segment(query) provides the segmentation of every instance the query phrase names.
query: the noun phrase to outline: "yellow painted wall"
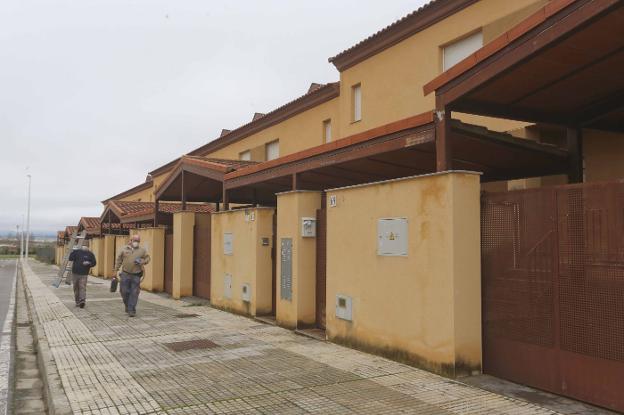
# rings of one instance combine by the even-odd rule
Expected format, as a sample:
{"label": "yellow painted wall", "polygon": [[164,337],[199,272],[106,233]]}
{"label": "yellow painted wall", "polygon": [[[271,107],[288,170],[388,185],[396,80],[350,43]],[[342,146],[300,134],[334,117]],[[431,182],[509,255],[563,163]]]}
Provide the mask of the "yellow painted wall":
{"label": "yellow painted wall", "polygon": [[[435,109],[435,94],[424,96],[422,87],[442,72],[442,51],[441,47],[478,30],[483,27],[485,43],[507,30],[520,20],[529,15],[546,2],[542,0],[520,0],[516,1],[482,0],[430,27],[379,53],[343,71],[340,76],[340,135],[344,137],[401,119]],[[352,122],[351,87],[359,83],[362,89],[362,121]],[[479,123],[495,130],[507,130],[515,128],[522,124],[505,121],[480,119]],[[476,121],[475,117],[459,117],[471,121]]]}
{"label": "yellow painted wall", "polygon": [[[307,237],[303,238],[301,234],[301,221],[303,217],[316,217],[316,210],[321,207],[321,193],[310,191],[295,191],[278,194],[277,200],[277,249],[276,320],[279,325],[290,328],[300,328],[314,325],[316,321],[316,238]],[[281,257],[280,247],[282,238],[292,238],[292,300],[282,299],[280,291]]]}
{"label": "yellow painted wall", "polygon": [[141,288],[153,292],[161,292],[164,288],[164,248],[165,228],[142,228],[137,231],[141,238],[141,246],[145,248],[150,257],[150,263],[144,267],[144,277],[141,283]]}
{"label": "yellow painted wall", "polygon": [[174,234],[173,251],[173,282],[172,297],[176,299],[186,296],[193,296],[193,257],[194,235],[195,213],[187,211],[173,213],[173,230]]}
{"label": "yellow painted wall", "polygon": [[115,238],[115,261],[120,252],[124,249],[124,247],[128,245],[129,241],[129,235],[116,235]]}
{"label": "yellow painted wall", "polygon": [[[331,340],[385,355],[450,376],[481,369],[480,227],[480,188],[478,175],[467,173],[443,173],[327,192],[329,198],[336,195],[337,207],[327,207],[327,335]],[[379,218],[408,218],[408,252],[406,257],[378,256],[377,251],[377,226]],[[336,294],[352,297],[352,322],[336,318]]]}
{"label": "yellow painted wall", "polygon": [[339,113],[339,99],[335,98],[329,101],[307,110],[276,125],[270,127],[223,148],[207,155],[211,157],[233,159],[238,159],[241,152],[263,145],[279,138],[280,156],[291,154],[305,149],[323,144],[323,120],[332,119],[333,140],[338,139]]}
{"label": "yellow painted wall", "polygon": [[121,198],[118,200],[127,201],[132,201],[153,202],[155,199],[154,194],[159,185],[167,178],[171,171],[167,171],[163,173],[152,178],[152,187],[147,189],[141,190]]}
{"label": "yellow painted wall", "polygon": [[104,255],[103,262],[103,274],[105,278],[110,278],[114,276],[115,252],[115,235],[104,235],[103,250]]}
{"label": "yellow painted wall", "polygon": [[102,272],[103,268],[103,248],[102,250],[103,244],[103,238],[98,237],[90,239],[90,249],[94,255],[96,260],[96,265],[90,269],[90,274],[94,276],[100,276],[104,273]]}
{"label": "yellow painted wall", "polygon": [[[255,316],[270,314],[272,306],[272,262],[271,258],[272,238],[272,228],[274,209],[270,208],[252,208],[213,213],[211,229],[212,234],[211,283],[211,304],[216,307],[242,314]],[[224,233],[233,233],[233,250],[232,255],[224,255]],[[231,298],[227,298],[224,294],[224,277],[226,273],[232,275],[232,283]],[[242,300],[242,290],[243,284],[249,284],[251,291],[251,301],[247,302]],[[268,245],[263,245],[263,239],[268,240]]]}
{"label": "yellow painted wall", "polygon": [[55,245],[55,265],[61,266],[62,258],[63,247],[58,245]]}

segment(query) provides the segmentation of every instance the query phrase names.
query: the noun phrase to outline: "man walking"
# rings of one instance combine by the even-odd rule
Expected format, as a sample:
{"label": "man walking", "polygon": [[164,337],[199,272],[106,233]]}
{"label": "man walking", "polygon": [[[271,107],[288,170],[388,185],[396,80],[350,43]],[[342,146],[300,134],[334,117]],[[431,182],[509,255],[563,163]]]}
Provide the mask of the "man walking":
{"label": "man walking", "polygon": [[88,246],[84,245],[79,249],[73,250],[70,254],[69,259],[72,263],[73,288],[74,292],[76,307],[84,308],[86,300],[86,290],[88,275],[90,268],[96,265],[96,259],[93,253],[89,250]]}
{"label": "man walking", "polygon": [[130,317],[136,316],[136,307],[140,290],[140,284],[143,274],[143,266],[150,262],[150,257],[144,248],[140,247],[140,235],[133,235],[129,244],[121,251],[117,257],[115,267],[117,273],[121,267],[120,278],[120,291],[125,307],[126,311]]}

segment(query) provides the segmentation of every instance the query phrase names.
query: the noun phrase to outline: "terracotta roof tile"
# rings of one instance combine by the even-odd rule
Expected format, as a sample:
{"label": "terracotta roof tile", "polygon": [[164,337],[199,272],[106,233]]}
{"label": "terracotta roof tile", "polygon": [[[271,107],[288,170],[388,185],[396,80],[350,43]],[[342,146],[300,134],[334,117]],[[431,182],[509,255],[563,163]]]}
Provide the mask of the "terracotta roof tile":
{"label": "terracotta roof tile", "polygon": [[[231,143],[248,136],[267,127],[257,127],[282,120],[281,115],[287,118],[293,116],[307,109],[306,105],[315,106],[334,98],[339,95],[339,82],[334,82],[320,85],[318,88],[309,88],[305,94],[267,113],[262,117],[254,121],[244,124],[233,130],[222,130],[220,137],[209,142],[195,149],[187,154],[187,156],[201,156],[223,147]],[[150,172],[153,175],[168,171],[174,168],[181,158],[178,158]]]}
{"label": "terracotta roof tile", "polygon": [[[327,60],[334,64],[339,70],[343,70],[370,56],[374,55],[391,46],[453,14],[474,3],[479,0],[431,0],[416,10],[401,18]],[[360,55],[353,59],[349,59],[351,55],[356,55]],[[439,14],[435,13],[439,10]]]}
{"label": "terracotta roof tile", "polygon": [[[128,218],[153,215],[154,209],[154,202],[146,202],[126,201],[114,200],[109,202],[110,204],[114,206],[117,214],[122,218]],[[161,201],[159,204],[159,212],[168,213],[173,213],[182,211],[182,204],[179,202],[165,202]],[[214,208],[212,204],[203,204],[187,203],[187,210],[200,213],[209,213],[214,211]]]}
{"label": "terracotta roof tile", "polygon": [[427,95],[451,81],[469,70],[478,64],[504,48],[566,7],[574,3],[577,0],[553,0],[510,29],[458,63],[423,86],[424,95]]}
{"label": "terracotta roof tile", "polygon": [[236,170],[225,175],[225,180],[252,174],[288,163],[305,159],[314,156],[330,152],[338,149],[347,147],[379,137],[410,128],[422,126],[433,122],[433,112],[428,112],[410,117],[343,138],[335,141],[317,146],[298,152]]}

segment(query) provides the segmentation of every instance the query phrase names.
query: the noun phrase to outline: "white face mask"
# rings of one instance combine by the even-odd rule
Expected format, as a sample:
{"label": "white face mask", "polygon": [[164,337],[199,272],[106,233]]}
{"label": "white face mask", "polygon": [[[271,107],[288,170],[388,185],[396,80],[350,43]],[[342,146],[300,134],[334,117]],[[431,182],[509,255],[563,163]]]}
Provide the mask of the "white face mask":
{"label": "white face mask", "polygon": [[133,242],[132,243],[132,247],[134,248],[138,248],[139,246],[139,242],[135,242],[137,241]]}
{"label": "white face mask", "polygon": [[82,251],[88,251],[88,246],[83,246],[81,247]]}

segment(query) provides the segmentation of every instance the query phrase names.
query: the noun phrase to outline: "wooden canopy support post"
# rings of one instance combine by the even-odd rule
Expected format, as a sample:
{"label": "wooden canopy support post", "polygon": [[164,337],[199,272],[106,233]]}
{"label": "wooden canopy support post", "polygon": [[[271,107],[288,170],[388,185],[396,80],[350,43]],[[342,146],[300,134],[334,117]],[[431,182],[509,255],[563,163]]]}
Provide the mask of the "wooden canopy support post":
{"label": "wooden canopy support post", "polygon": [[182,170],[181,175],[181,192],[182,210],[185,211],[186,209],[186,200],[185,183],[184,178],[185,180],[185,172],[186,171]]}
{"label": "wooden canopy support post", "polygon": [[222,197],[223,205],[223,210],[225,211],[229,210],[229,197],[227,189],[224,186],[223,191],[223,199]]}
{"label": "wooden canopy support post", "polygon": [[438,172],[452,170],[452,149],[450,133],[450,128],[451,112],[447,107],[443,107],[441,110],[436,110],[434,118],[435,126],[436,154],[436,171]]}
{"label": "wooden canopy support post", "polygon": [[111,217],[111,213],[109,208],[108,215],[108,228],[109,234],[110,234],[114,233],[112,232]]}
{"label": "wooden canopy support post", "polygon": [[582,129],[577,127],[569,127],[567,130],[567,143],[569,162],[568,177],[569,183],[583,183],[583,174]]}
{"label": "wooden canopy support post", "polygon": [[292,189],[293,191],[298,190],[298,177],[297,173],[293,173],[292,176]]}

